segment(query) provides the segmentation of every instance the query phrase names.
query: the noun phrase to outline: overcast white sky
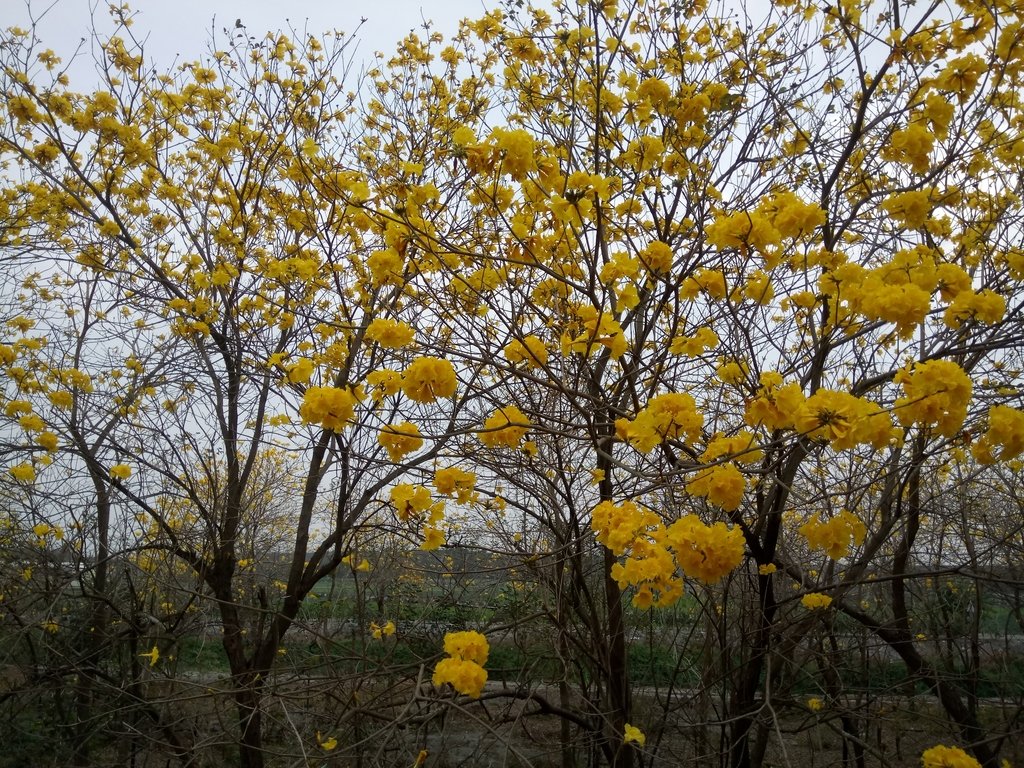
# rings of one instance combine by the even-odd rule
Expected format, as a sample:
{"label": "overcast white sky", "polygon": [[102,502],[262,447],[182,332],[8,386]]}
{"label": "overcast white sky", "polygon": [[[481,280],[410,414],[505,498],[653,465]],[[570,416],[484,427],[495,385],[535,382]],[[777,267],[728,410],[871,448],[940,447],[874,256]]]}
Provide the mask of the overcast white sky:
{"label": "overcast white sky", "polygon": [[[434,21],[434,29],[448,36],[456,30],[459,18],[476,18],[498,3],[492,0],[330,0],[129,0],[130,7],[138,12],[132,30],[140,38],[146,38],[146,54],[160,69],[169,67],[175,60],[191,62],[206,52],[212,29],[233,28],[237,19],[241,19],[250,34],[261,38],[267,31],[292,28],[316,33],[336,29],[352,34],[363,17],[367,18],[357,37],[359,44],[357,58],[369,62],[374,51],[392,52],[398,40],[414,28],[421,27],[424,18]],[[95,14],[98,29],[103,33],[111,29],[105,0],[0,0],[0,27],[15,26],[28,27],[32,18],[38,19],[37,32],[44,48],[51,48],[66,60],[90,31],[90,18]],[[81,72],[76,66],[73,78]]]}

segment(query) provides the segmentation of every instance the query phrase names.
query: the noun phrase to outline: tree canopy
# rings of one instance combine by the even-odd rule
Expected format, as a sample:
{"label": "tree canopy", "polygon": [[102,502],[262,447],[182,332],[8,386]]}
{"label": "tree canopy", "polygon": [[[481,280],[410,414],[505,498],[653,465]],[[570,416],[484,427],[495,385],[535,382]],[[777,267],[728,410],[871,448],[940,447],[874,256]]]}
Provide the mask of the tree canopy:
{"label": "tree canopy", "polygon": [[[312,718],[295,723],[283,750],[358,751],[372,733],[384,743],[427,710],[489,697],[519,701],[561,721],[561,765],[653,765],[685,758],[671,734],[717,727],[717,743],[698,740],[689,756],[739,768],[764,764],[773,732],[797,715],[836,723],[846,759],[865,765],[869,717],[841,657],[878,645],[935,699],[958,747],[924,753],[924,765],[997,765],[1021,730],[1011,706],[986,708],[978,683],[997,661],[980,652],[983,607],[1005,601],[1021,632],[1021,391],[1024,137],[1022,8],[1013,3],[777,2],[746,15],[710,2],[559,0],[545,7],[511,3],[463,23],[455,37],[410,34],[374,68],[357,75],[347,37],[235,33],[167,73],[149,63],[127,8],[112,9],[112,33],[97,36],[99,88],[76,92],[60,57],[28,30],[6,29],[0,41],[0,251],[4,273],[2,367],[5,631],[75,675],[68,741],[75,765],[99,760],[102,713],[121,689],[155,726],[151,740],[186,765],[202,752],[145,684],[162,655],[152,629],[176,640],[194,634],[197,614],[219,626],[241,765],[276,764],[270,697],[305,671],[283,672],[290,633],[308,632],[308,606],[342,575],[354,585],[363,664],[334,703],[337,738]],[[468,550],[503,584],[535,583],[536,611],[451,627],[425,656],[373,655],[405,643],[395,597],[379,592],[372,625],[363,585],[395,563],[406,576]],[[673,640],[676,659],[703,647],[690,707],[653,693],[635,683],[638,628],[684,606],[691,635]],[[487,659],[525,631],[542,631],[558,664],[554,680],[488,690]],[[827,699],[801,697],[784,672],[801,647],[814,659],[813,683]],[[955,629],[947,609],[961,589],[972,595]],[[128,647],[127,684],[111,683]],[[67,602],[81,614],[54,615]]]}

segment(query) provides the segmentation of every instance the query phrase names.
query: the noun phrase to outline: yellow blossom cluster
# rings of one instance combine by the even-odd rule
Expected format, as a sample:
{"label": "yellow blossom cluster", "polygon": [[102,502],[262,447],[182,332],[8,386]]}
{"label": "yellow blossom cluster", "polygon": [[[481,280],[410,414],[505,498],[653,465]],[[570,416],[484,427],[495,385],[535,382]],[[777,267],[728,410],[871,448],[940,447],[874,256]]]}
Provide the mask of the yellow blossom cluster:
{"label": "yellow blossom cluster", "polygon": [[412,344],[415,338],[415,330],[409,325],[401,321],[383,318],[379,318],[372,321],[366,330],[366,339],[377,342],[382,347],[392,349],[399,349]]}
{"label": "yellow blossom cluster", "polygon": [[639,607],[672,605],[681,595],[682,587],[678,573],[709,583],[717,581],[739,565],[744,554],[744,541],[740,530],[730,528],[720,522],[708,527],[696,515],[687,515],[665,528],[657,514],[629,500],[618,504],[608,501],[600,502],[592,512],[591,526],[598,541],[624,560],[613,565],[611,574],[622,589],[633,586],[638,588],[632,602]]}
{"label": "yellow blossom cluster", "polygon": [[408,454],[416,451],[421,448],[424,442],[417,426],[409,421],[404,421],[397,424],[390,424],[381,429],[378,435],[378,443],[387,450],[390,460],[394,462],[399,462]]}
{"label": "yellow blossom cluster", "polygon": [[795,415],[802,406],[805,399],[800,385],[796,383],[783,384],[783,377],[775,371],[765,371],[760,376],[760,386],[755,397],[748,401],[744,417],[747,424],[754,426],[762,426],[770,431],[793,428]]}
{"label": "yellow blossom cluster", "polygon": [[955,329],[960,328],[963,323],[970,320],[981,323],[991,325],[1001,321],[1006,311],[1006,301],[1004,297],[992,290],[984,290],[976,292],[972,290],[964,290],[957,294],[946,310],[944,317],[944,321],[947,326]]}
{"label": "yellow blossom cluster", "polygon": [[980,763],[960,748],[938,745],[923,751],[921,758],[922,768],[981,768]]}
{"label": "yellow blossom cluster", "polygon": [[448,683],[458,692],[473,698],[479,698],[487,678],[487,673],[484,668],[489,652],[489,646],[485,636],[475,631],[446,633],[444,641],[445,652],[449,657],[440,661],[435,668],[432,679],[435,686],[440,687]]}
{"label": "yellow blossom cluster", "polygon": [[518,407],[510,405],[502,407],[484,421],[483,429],[476,434],[481,442],[491,448],[505,447],[510,448],[517,448],[530,428],[529,420]]}
{"label": "yellow blossom cluster", "polygon": [[646,407],[640,411],[633,421],[622,418],[616,420],[616,432],[619,437],[643,453],[647,453],[664,441],[682,438],[689,442],[696,440],[703,425],[703,415],[698,411],[693,397],[687,393],[665,393],[652,398]]}
{"label": "yellow blossom cluster", "polygon": [[[426,512],[433,510],[434,506],[433,498],[429,488],[421,485],[406,483],[401,483],[391,487],[390,498],[399,519],[405,521],[422,516]],[[443,502],[438,502],[441,506],[443,511]]]}
{"label": "yellow blossom cluster", "polygon": [[469,503],[473,498],[473,493],[476,482],[476,474],[456,467],[439,468],[435,471],[434,480],[435,489],[440,494],[448,496],[454,495],[459,503]]}
{"label": "yellow blossom cluster", "polygon": [[876,450],[887,446],[897,435],[891,416],[876,403],[844,392],[827,389],[819,389],[799,406],[794,416],[793,425],[796,430],[811,439],[827,441],[836,450],[848,449],[860,444],[871,444]]}
{"label": "yellow blossom cluster", "polygon": [[693,336],[680,336],[673,338],[669,349],[670,353],[690,357],[698,357],[707,350],[712,349],[719,345],[719,338],[711,328],[705,326],[698,329]]}
{"label": "yellow blossom cluster", "polygon": [[891,194],[882,204],[883,210],[901,224],[910,229],[923,228],[932,210],[932,197],[931,190],[910,190],[905,192]]}
{"label": "yellow blossom cluster", "polygon": [[546,365],[548,358],[548,352],[543,342],[537,336],[529,335],[520,340],[516,339],[506,345],[503,351],[505,358],[512,364],[523,362],[530,368],[537,368]]}
{"label": "yellow blossom cluster", "polygon": [[579,333],[566,332],[562,337],[561,344],[563,354],[577,353],[588,356],[601,347],[608,348],[612,359],[617,359],[623,355],[628,347],[628,342],[618,321],[609,313],[600,311],[589,305],[581,305],[575,309],[578,320],[577,324],[583,331]]}
{"label": "yellow blossom cluster", "polygon": [[930,154],[934,145],[935,137],[924,123],[918,119],[910,123],[906,128],[892,132],[888,143],[881,153],[883,159],[902,163],[910,166],[914,173],[926,173],[930,166]]}
{"label": "yellow blossom cluster", "polygon": [[976,460],[983,464],[990,464],[999,461],[1009,461],[1024,452],[1024,412],[1006,405],[997,405],[990,408],[987,419],[988,428],[984,435],[973,443],[971,447],[972,453]]}
{"label": "yellow blossom cluster", "polygon": [[831,559],[838,560],[847,554],[851,545],[858,546],[862,543],[866,535],[866,527],[859,517],[848,510],[843,510],[826,521],[822,521],[820,514],[815,515],[798,528],[798,532],[804,536],[812,550],[824,550]]}
{"label": "yellow blossom cluster", "polygon": [[419,547],[426,551],[436,550],[446,542],[443,526],[445,507],[445,501],[434,501],[429,488],[419,484],[400,483],[392,487],[389,498],[398,518],[402,521],[422,525],[423,540]]}
{"label": "yellow blossom cluster", "polygon": [[751,249],[764,253],[769,253],[780,245],[784,239],[794,239],[808,235],[825,221],[825,212],[815,203],[805,203],[792,191],[783,191],[774,195],[764,198],[754,210],[719,215],[706,229],[708,243],[721,250],[730,248]]}
{"label": "yellow blossom cluster", "polygon": [[801,598],[801,603],[807,610],[816,610],[828,608],[833,601],[831,597],[821,593],[808,593]]}
{"label": "yellow blossom cluster", "polygon": [[673,263],[674,257],[671,247],[667,243],[660,241],[653,241],[646,246],[639,254],[640,260],[650,271],[658,273],[668,273],[671,269]]}
{"label": "yellow blossom cluster", "polygon": [[446,360],[429,356],[421,356],[413,360],[402,373],[402,389],[408,398],[418,403],[432,403],[438,398],[452,398],[457,388],[457,378],[452,364]]}
{"label": "yellow blossom cluster", "polygon": [[972,392],[972,383],[968,375],[954,362],[946,360],[934,360],[915,364],[911,370],[902,369],[893,380],[903,386],[905,396],[895,401],[896,415],[903,426],[917,425],[925,427],[934,427],[939,434],[946,437],[953,437],[961,427],[965,419]]}
{"label": "yellow blossom cluster", "polygon": [[872,269],[853,262],[838,263],[824,272],[819,279],[819,291],[831,299],[833,321],[850,323],[853,317],[858,315],[870,320],[894,323],[901,337],[909,338],[925,319],[932,307],[933,294],[950,303],[945,314],[945,323],[955,329],[968,319],[989,324],[998,323],[1005,311],[1005,299],[993,291],[974,292],[971,288],[971,277],[961,265],[943,260],[940,251],[923,245],[898,251],[886,262]]}
{"label": "yellow blossom cluster", "polygon": [[691,514],[677,520],[668,527],[667,540],[674,553],[680,568],[687,576],[708,583],[716,582],[733,570],[742,562],[745,547],[742,532],[737,528],[730,528],[720,521],[708,526],[695,515]]}
{"label": "yellow blossom cluster", "polygon": [[727,462],[709,467],[698,472],[694,478],[687,483],[686,490],[691,496],[707,498],[710,503],[714,504],[727,511],[734,511],[740,506],[746,487],[746,482],[743,475],[735,464],[731,462]]}
{"label": "yellow blossom cluster", "polygon": [[371,396],[376,403],[385,397],[394,395],[402,390],[402,373],[392,369],[379,369],[379,370],[369,373],[366,380],[366,384],[370,389]]}
{"label": "yellow blossom cluster", "polygon": [[305,391],[299,413],[304,423],[321,425],[324,429],[339,432],[353,419],[355,406],[358,401],[357,393],[350,389],[314,386]]}

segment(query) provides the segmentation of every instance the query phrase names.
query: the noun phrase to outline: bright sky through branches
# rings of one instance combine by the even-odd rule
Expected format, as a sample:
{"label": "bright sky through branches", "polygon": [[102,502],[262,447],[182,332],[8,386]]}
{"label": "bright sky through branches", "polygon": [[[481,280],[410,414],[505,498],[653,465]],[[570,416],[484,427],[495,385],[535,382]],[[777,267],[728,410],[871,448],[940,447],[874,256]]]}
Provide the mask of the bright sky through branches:
{"label": "bright sky through branches", "polygon": [[[233,35],[240,20],[250,35],[261,38],[269,31],[293,30],[319,35],[332,29],[357,36],[358,50],[354,61],[369,63],[377,50],[390,55],[400,39],[413,30],[421,31],[425,20],[432,23],[432,29],[448,36],[456,31],[459,20],[466,17],[477,18],[495,5],[481,0],[448,0],[443,3],[425,3],[421,0],[381,0],[375,3],[333,2],[326,0],[307,0],[296,3],[282,3],[275,0],[181,0],[173,3],[160,0],[137,0],[128,4],[136,14],[133,32],[145,42],[146,55],[162,70],[176,61],[191,61],[205,53],[213,36],[223,45],[225,28]],[[90,61],[89,31],[94,22],[98,32],[108,34],[112,28],[106,9],[107,4],[86,0],[57,0],[53,2],[27,2],[7,8],[0,25],[29,27],[33,19],[37,21],[37,35],[45,48],[51,48],[66,60],[80,44],[84,63]]]}

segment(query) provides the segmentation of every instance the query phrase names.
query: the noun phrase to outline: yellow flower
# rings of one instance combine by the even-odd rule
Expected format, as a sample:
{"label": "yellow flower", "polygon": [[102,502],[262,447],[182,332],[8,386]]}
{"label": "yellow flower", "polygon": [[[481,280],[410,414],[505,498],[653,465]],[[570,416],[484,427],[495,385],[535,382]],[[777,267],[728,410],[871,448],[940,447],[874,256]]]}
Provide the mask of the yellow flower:
{"label": "yellow flower", "polygon": [[381,626],[372,621],[369,628],[374,639],[380,640],[384,637],[395,635],[396,628],[394,622],[390,620]]}
{"label": "yellow flower", "polygon": [[819,593],[808,593],[801,598],[801,604],[809,610],[812,610],[828,608],[832,602],[832,598],[826,595]]}
{"label": "yellow flower", "polygon": [[465,503],[471,500],[476,481],[475,473],[462,470],[456,467],[440,468],[435,471],[434,480],[435,488],[439,494],[449,496],[456,495],[457,500],[461,503]]}
{"label": "yellow flower", "polygon": [[921,426],[935,426],[938,433],[945,437],[953,437],[963,424],[972,393],[972,383],[970,377],[954,362],[946,360],[934,360],[916,364],[910,372],[902,369],[893,380],[903,386],[905,396],[896,400],[895,409],[897,417],[903,426],[909,426],[916,423]]}
{"label": "yellow flower", "polygon": [[768,564],[763,564],[758,567],[758,573],[763,576],[766,576],[775,573],[777,570],[776,564],[770,563]]}
{"label": "yellow flower", "polygon": [[818,712],[824,708],[824,702],[819,697],[813,697],[808,699],[806,703],[808,708],[813,712]]}
{"label": "yellow flower", "polygon": [[710,584],[717,581],[737,567],[742,560],[745,552],[745,542],[741,531],[737,528],[729,529],[722,521],[708,527],[695,515],[690,514],[676,521],[667,528],[667,542],[673,550],[680,569],[688,576]]}
{"label": "yellow flower", "polygon": [[848,510],[843,510],[826,522],[822,522],[820,514],[816,514],[810,519],[798,528],[798,532],[806,538],[812,550],[824,550],[832,560],[838,560],[847,554],[851,545],[858,546],[863,542],[866,534],[866,526],[858,517]]}
{"label": "yellow flower", "polygon": [[152,669],[157,664],[160,654],[158,646],[155,644],[149,652],[139,654],[140,657],[148,658],[150,661],[149,665]]}
{"label": "yellow flower", "polygon": [[537,337],[533,335],[528,335],[521,340],[515,339],[504,348],[503,353],[507,360],[512,364],[523,362],[530,368],[536,368],[545,365],[548,360],[548,352],[543,342]]}
{"label": "yellow flower", "polygon": [[667,273],[671,269],[674,257],[671,247],[667,244],[661,241],[653,241],[639,254],[641,260],[650,271],[658,273]]}
{"label": "yellow flower", "polygon": [[506,406],[499,409],[484,421],[483,429],[476,434],[481,442],[491,448],[505,447],[514,448],[518,446],[528,431],[531,423],[517,406]]}
{"label": "yellow flower", "polygon": [[28,483],[34,481],[36,477],[35,468],[29,463],[22,463],[11,467],[7,470],[16,481]]}
{"label": "yellow flower", "polygon": [[127,479],[132,474],[132,468],[126,464],[117,464],[110,467],[110,474],[114,479],[121,480]]}
{"label": "yellow flower", "polygon": [[923,768],[981,768],[979,762],[958,747],[948,747],[940,745],[927,749],[922,753],[921,760]]}
{"label": "yellow flower", "polygon": [[646,738],[645,734],[637,727],[630,724],[626,723],[624,727],[624,732],[623,743],[628,744],[633,743],[642,748],[645,744]]}
{"label": "yellow flower", "polygon": [[473,661],[482,666],[486,663],[489,653],[489,645],[485,636],[477,631],[464,631],[447,633],[444,639],[444,650],[450,656],[463,660]]}
{"label": "yellow flower", "polygon": [[387,450],[391,462],[399,462],[405,456],[421,448],[424,442],[416,425],[408,421],[397,424],[392,424],[385,427],[378,433],[378,443]]}
{"label": "yellow flower", "polygon": [[457,692],[475,698],[479,698],[487,677],[487,671],[480,665],[475,662],[449,657],[440,661],[435,668],[432,679],[434,685],[440,687],[447,683],[452,685]]}
{"label": "yellow flower", "polygon": [[433,551],[438,549],[446,543],[446,538],[443,530],[429,525],[423,528],[424,539],[419,548],[424,551]]}
{"label": "yellow flower", "polygon": [[733,462],[727,463],[711,467],[698,473],[686,486],[687,492],[693,496],[706,497],[708,501],[727,511],[734,511],[741,505],[746,485],[745,478]]}
{"label": "yellow flower", "polygon": [[398,349],[412,344],[415,338],[415,331],[411,326],[401,321],[379,318],[371,322],[366,333],[366,338],[377,343],[384,348]]}
{"label": "yellow flower", "polygon": [[357,399],[355,394],[351,390],[334,387],[322,387],[317,386],[308,388],[304,394],[303,401],[299,409],[299,413],[304,423],[311,423],[320,424],[324,429],[339,432],[352,420]]}
{"label": "yellow flower", "polygon": [[55,452],[59,444],[58,438],[54,433],[47,431],[40,433],[36,438],[36,443],[49,452]]}
{"label": "yellow flower", "polygon": [[620,435],[639,451],[646,453],[664,441],[682,437],[691,442],[699,436],[703,421],[703,416],[697,409],[693,397],[687,393],[668,393],[653,397],[644,409],[640,411],[632,422],[616,421],[617,431],[621,428],[625,435]]}
{"label": "yellow flower", "polygon": [[370,388],[372,397],[374,401],[380,401],[384,397],[396,394],[402,389],[402,373],[391,369],[381,369],[371,373],[367,376],[366,383]]}
{"label": "yellow flower", "polygon": [[429,489],[425,486],[406,483],[400,483],[392,487],[390,494],[390,499],[396,510],[396,513],[400,520],[406,521],[423,514],[433,506],[433,499]]}
{"label": "yellow flower", "polygon": [[402,388],[408,398],[419,403],[432,403],[438,398],[450,398],[454,396],[457,386],[457,380],[453,365],[446,360],[434,357],[424,356],[414,359],[403,373],[403,381]]}
{"label": "yellow flower", "polygon": [[[1011,460],[1024,451],[1024,412],[1005,405],[997,405],[990,408],[988,415],[988,431],[972,445],[972,453],[979,462],[986,464]],[[998,453],[993,451],[999,447]]]}
{"label": "yellow flower", "polygon": [[301,358],[286,368],[288,381],[294,384],[304,384],[308,382],[315,370],[315,366],[312,360],[305,358]]}
{"label": "yellow flower", "polygon": [[334,750],[337,746],[337,739],[332,736],[324,738],[318,730],[316,734],[317,743],[323,750],[328,752]]}

